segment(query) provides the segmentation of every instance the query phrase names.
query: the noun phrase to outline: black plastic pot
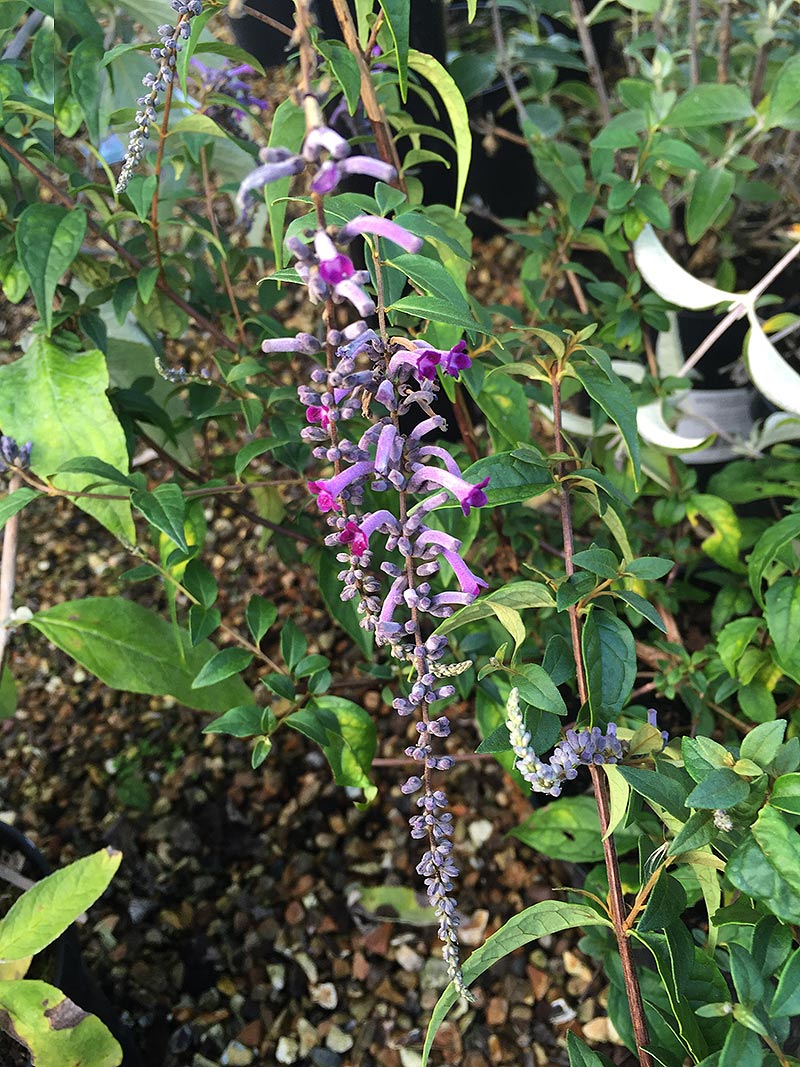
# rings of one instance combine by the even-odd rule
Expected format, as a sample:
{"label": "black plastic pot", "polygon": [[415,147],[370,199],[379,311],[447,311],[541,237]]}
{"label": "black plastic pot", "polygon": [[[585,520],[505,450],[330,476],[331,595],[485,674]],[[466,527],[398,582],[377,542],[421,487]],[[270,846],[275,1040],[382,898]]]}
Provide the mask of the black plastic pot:
{"label": "black plastic pot", "polygon": [[[123,1050],[124,1056],[121,1067],[145,1067],[145,1063],[134,1042],[130,1030],[122,1021],[102,990],[86,968],[82,958],[80,943],[74,929],[70,926],[51,947],[53,954],[52,979],[47,979],[83,1009],[101,1019],[116,1038]],[[16,828],[0,820],[0,852],[24,856],[23,874],[32,880],[37,881],[52,873],[47,860],[30,840]]]}

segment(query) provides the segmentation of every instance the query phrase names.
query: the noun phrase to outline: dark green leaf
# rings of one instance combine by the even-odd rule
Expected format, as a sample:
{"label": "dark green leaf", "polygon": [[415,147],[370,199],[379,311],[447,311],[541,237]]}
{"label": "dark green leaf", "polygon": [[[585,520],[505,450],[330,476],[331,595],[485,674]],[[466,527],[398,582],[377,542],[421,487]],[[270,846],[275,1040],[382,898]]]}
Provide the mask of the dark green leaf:
{"label": "dark green leaf", "polygon": [[[515,456],[513,452],[506,451],[479,460],[464,471],[464,478],[471,483],[476,483],[488,476],[491,480],[485,489],[488,499],[488,507],[494,507],[510,503],[524,501],[540,495],[554,486],[551,474],[544,463],[524,462]],[[456,507],[460,505],[454,500],[445,506]]]}
{"label": "dark green leaf", "polygon": [[568,1030],[567,1035],[567,1044],[570,1067],[604,1067],[604,1063],[600,1056],[586,1045],[572,1030]]}
{"label": "dark green leaf", "polygon": [[217,583],[208,568],[194,558],[186,566],[182,580],[185,587],[192,596],[205,608],[211,608],[216,600],[218,593]]}
{"label": "dark green leaf", "polygon": [[[545,856],[575,863],[596,862],[602,859],[603,849],[595,800],[587,796],[563,797],[537,810],[522,823],[509,833]],[[636,835],[628,830],[620,830],[613,836],[621,854],[635,846]]]}
{"label": "dark green leaf", "polygon": [[185,514],[185,499],[179,487],[171,482],[157,486],[152,492],[137,490],[131,494],[131,502],[143,514],[150,524],[170,538],[187,555],[189,551],[184,528]]}
{"label": "dark green leaf", "polygon": [[765,991],[765,984],[759,970],[749,952],[742,946],[733,942],[729,947],[732,977],[738,1000],[747,1007],[753,1009],[761,1000]]}
{"label": "dark green leaf", "polygon": [[614,553],[609,550],[592,546],[591,548],[575,553],[572,561],[578,566],[601,578],[608,579],[614,579],[619,575],[620,565]]}
{"label": "dark green leaf", "polygon": [[687,896],[682,884],[674,877],[664,870],[662,870],[648,899],[645,909],[637,926],[639,932],[662,930],[680,918],[687,905]]}
{"label": "dark green leaf", "polygon": [[518,688],[522,699],[533,707],[560,716],[567,715],[567,708],[562,697],[549,676],[542,667],[536,664],[526,664],[517,671],[513,672],[511,678],[512,684]]}
{"label": "dark green leaf", "polygon": [[654,580],[662,577],[670,571],[674,565],[672,561],[661,557],[640,557],[629,562],[625,567],[625,572],[638,578],[646,580]]}
{"label": "dark green leaf", "polygon": [[749,785],[745,780],[728,768],[719,768],[714,770],[698,784],[686,799],[686,806],[694,808],[726,810],[747,799],[749,792]]}
{"label": "dark green leaf", "polygon": [[761,1067],[763,1061],[762,1046],[757,1034],[738,1023],[734,1022],[725,1040],[718,1062],[718,1067]]}
{"label": "dark green leaf", "polygon": [[273,674],[268,674],[261,679],[263,683],[271,692],[280,697],[291,702],[295,700],[295,688],[292,679],[285,675]]}
{"label": "dark green leaf", "polygon": [[249,600],[246,610],[246,619],[248,628],[255,643],[259,644],[262,639],[277,618],[277,607],[262,596],[254,594]]}
{"label": "dark green leaf", "polygon": [[212,608],[208,609],[200,605],[191,605],[189,612],[189,632],[192,645],[196,646],[211,635],[219,627],[221,620],[221,614],[218,609]]}
{"label": "dark green leaf", "polygon": [[706,810],[699,810],[694,812],[684,824],[670,845],[668,855],[677,855],[684,852],[702,848],[713,840],[717,833],[716,827],[714,826],[712,814]]}
{"label": "dark green leaf", "polygon": [[597,403],[620,430],[632,462],[634,486],[638,488],[640,476],[640,458],[636,408],[627,385],[612,371],[606,371],[595,365],[577,360],[569,363],[591,398]]}
{"label": "dark green leaf", "polygon": [[708,83],[696,86],[682,95],[664,121],[664,125],[681,128],[692,128],[726,123],[749,117],[754,113],[749,97],[742,88],[731,84],[718,84]]}
{"label": "dark green leaf", "polygon": [[369,773],[377,742],[374,723],[366,711],[351,701],[331,696],[322,696],[312,700],[308,707],[284,717],[286,725],[304,734],[321,747],[332,768],[336,784],[363,788],[369,797],[376,788],[370,782]]}
{"label": "dark green leaf", "polygon": [[790,929],[774,916],[769,915],[759,920],[754,930],[751,950],[753,958],[763,978],[771,978],[777,974],[791,951],[792,945],[792,935]]}
{"label": "dark green leaf", "polygon": [[582,636],[583,655],[586,668],[589,703],[593,711],[602,707],[611,712],[620,711],[631,692],[636,676],[636,657],[633,637],[627,625],[611,613],[595,609],[591,610],[585,621]]}
{"label": "dark green leaf", "polygon": [[29,503],[34,499],[41,494],[34,490],[24,486],[17,489],[12,493],[4,495],[0,500],[0,529],[2,529],[11,517],[19,512]]}
{"label": "dark green leaf", "polygon": [[762,584],[767,570],[773,561],[785,546],[800,537],[800,512],[789,514],[777,522],[769,526],[756,543],[748,561],[748,571],[750,587],[758,602],[763,605]]}
{"label": "dark green leaf", "polygon": [[621,600],[645,618],[654,626],[662,632],[666,634],[667,630],[666,625],[660,614],[650,602],[638,594],[627,590],[614,590],[614,596]]}
{"label": "dark green leaf", "polygon": [[251,756],[251,766],[253,770],[258,769],[268,756],[272,748],[272,740],[268,737],[259,737],[254,746]]}
{"label": "dark green leaf", "polygon": [[800,815],[800,773],[789,773],[776,778],[769,801],[773,807],[791,814]]}
{"label": "dark green leaf", "polygon": [[53,301],[58,281],[70,266],[80,250],[87,224],[85,212],[78,207],[70,211],[54,203],[37,203],[29,206],[20,214],[16,229],[15,237],[18,256],[29,277],[35,302],[47,334],[51,331],[53,312]]}
{"label": "dark green leaf", "polygon": [[[437,297],[425,297],[414,294],[394,301],[387,309],[387,313],[401,313],[419,319],[447,325],[453,325],[469,331],[477,330],[478,326],[470,311],[452,307],[448,301]],[[397,320],[392,316],[392,322]]]}
{"label": "dark green leaf", "polygon": [[227,734],[234,737],[243,738],[261,735],[264,732],[262,722],[265,710],[255,704],[238,706],[229,710],[203,728],[203,733],[216,733]]}
{"label": "dark green leaf", "polygon": [[280,637],[281,654],[290,671],[293,671],[298,662],[305,656],[307,647],[306,638],[292,621],[288,618],[283,625]]}
{"label": "dark green leaf", "polygon": [[686,815],[686,798],[679,784],[662,774],[643,768],[637,768],[625,765],[619,765],[618,769],[633,790],[662,807],[675,817],[682,820]]}
{"label": "dark green leaf", "polygon": [[102,96],[102,81],[106,76],[102,65],[103,49],[101,44],[91,39],[84,39],[77,44],[70,58],[69,77],[73,95],[81,107],[91,142],[96,145],[100,143],[103,132],[100,127],[100,112]]}
{"label": "dark green leaf", "polygon": [[59,467],[57,473],[70,472],[83,472],[96,475],[101,484],[115,484],[136,489],[141,487],[141,482],[118,470],[110,464],[92,456],[79,456],[65,462]]}
{"label": "dark green leaf", "polygon": [[780,975],[779,981],[769,1009],[770,1017],[785,1016],[797,1016],[800,1012],[800,947],[794,951]]}
{"label": "dark green leaf", "polygon": [[787,725],[784,720],[762,723],[745,735],[740,747],[740,758],[750,760],[765,769],[771,764],[777,754],[783,740]]}
{"label": "dark green leaf", "polygon": [[253,656],[247,649],[233,647],[220,650],[206,662],[196,676],[192,684],[193,690],[213,685],[243,671],[252,662]]}

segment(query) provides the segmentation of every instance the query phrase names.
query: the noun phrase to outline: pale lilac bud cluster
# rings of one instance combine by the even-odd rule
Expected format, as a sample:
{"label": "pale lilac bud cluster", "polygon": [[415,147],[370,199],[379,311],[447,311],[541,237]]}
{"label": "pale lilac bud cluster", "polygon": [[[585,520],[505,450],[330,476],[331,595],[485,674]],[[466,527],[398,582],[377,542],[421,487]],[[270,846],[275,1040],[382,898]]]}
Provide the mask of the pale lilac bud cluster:
{"label": "pale lilac bud cluster", "polygon": [[0,472],[5,472],[11,469],[25,470],[29,468],[32,449],[32,442],[19,446],[13,437],[2,435],[0,439]]}
{"label": "pale lilac bud cluster", "polygon": [[124,192],[144,154],[145,142],[149,139],[150,127],[156,118],[156,107],[159,93],[165,91],[175,76],[177,56],[191,32],[190,20],[202,12],[202,0],[171,0],[171,7],[179,15],[175,26],[163,24],[158,29],[162,46],[151,49],[151,56],[159,65],[156,74],[148,72],[143,79],[143,85],[149,91],[137,100],[140,109],[135,116],[136,125],[129,135],[129,142],[122,169],[118,177],[116,188],[117,195]]}
{"label": "pale lilac bud cluster", "polygon": [[[583,766],[615,764],[624,758],[625,751],[617,736],[617,725],[610,722],[605,733],[598,727],[576,731],[571,729],[566,730],[564,740],[555,746],[549,761],[545,762],[541,760],[531,746],[531,736],[526,727],[520,705],[518,688],[512,688],[506,704],[506,724],[515,758],[515,767],[531,787],[532,791],[545,793],[557,798],[561,793],[563,782],[577,778],[579,768]],[[652,708],[648,714],[649,725],[656,725],[656,711]],[[667,733],[661,733],[664,740],[668,738]]]}

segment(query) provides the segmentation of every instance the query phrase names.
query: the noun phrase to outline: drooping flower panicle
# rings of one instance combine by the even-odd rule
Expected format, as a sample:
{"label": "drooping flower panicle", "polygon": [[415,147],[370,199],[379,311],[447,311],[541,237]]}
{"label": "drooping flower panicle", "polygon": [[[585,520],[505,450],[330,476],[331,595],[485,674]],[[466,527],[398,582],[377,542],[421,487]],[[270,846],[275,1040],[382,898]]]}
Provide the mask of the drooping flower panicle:
{"label": "drooping flower panicle", "polygon": [[[329,327],[325,339],[326,365],[312,368],[310,384],[298,388],[308,422],[300,435],[312,445],[315,459],[333,465],[333,474],[308,483],[331,529],[325,543],[338,552],[343,600],[354,600],[363,625],[396,658],[413,666],[409,692],[392,703],[400,716],[416,716],[416,739],[404,751],[419,767],[400,788],[403,794],[416,797],[418,812],[410,818],[411,836],[428,844],[417,868],[439,920],[439,934],[451,978],[462,995],[468,996],[461,974],[457,932],[460,921],[453,892],[458,871],[451,854],[453,825],[445,792],[434,785],[433,774],[451,768],[454,759],[437,748],[450,731],[448,717],[431,713],[432,706],[455,696],[455,687],[444,679],[461,671],[462,665],[442,665],[448,638],[434,633],[438,621],[471,602],[486,584],[463,559],[461,541],[430,526],[427,520],[436,508],[455,499],[465,513],[488,502],[485,479],[476,484],[465,479],[451,454],[425,440],[445,425],[444,419],[431,413],[439,391],[438,372],[456,377],[471,364],[464,341],[445,351],[420,340],[393,337],[369,327],[365,320],[376,311],[368,271],[355,269],[348,245],[362,235],[385,240],[412,254],[420,252],[422,240],[397,221],[361,214],[337,230],[324,226],[324,198],[345,174],[359,173],[390,183],[396,174],[391,166],[367,156],[351,156],[349,143],[322,123],[311,126],[299,154],[270,149],[262,155],[263,165],[244,181],[239,192],[240,207],[258,186],[311,167],[311,191],[317,198],[316,227],[285,242],[312,303],[327,303],[326,320],[331,323],[333,305],[351,305],[359,319],[342,330]],[[269,339],[261,346],[265,352],[308,351],[322,347],[304,334],[291,339]],[[443,563],[455,574],[458,590],[438,589],[434,583]],[[369,423],[356,440],[341,433],[344,421],[368,417]],[[364,507],[367,492],[380,494],[386,504],[372,512]],[[418,412],[416,424],[409,433],[402,432],[399,418]],[[387,557],[377,567],[372,564],[377,540]]]}
{"label": "drooping flower panicle", "polygon": [[171,0],[170,6],[178,15],[175,26],[167,24],[161,25],[158,30],[162,46],[151,49],[151,56],[159,65],[156,74],[148,72],[141,81],[148,92],[137,100],[140,110],[135,114],[136,125],[129,135],[129,142],[122,168],[117,180],[116,191],[118,195],[124,192],[144,153],[145,141],[149,139],[150,127],[155,121],[158,96],[173,81],[178,54],[191,33],[190,20],[202,12],[202,0]]}

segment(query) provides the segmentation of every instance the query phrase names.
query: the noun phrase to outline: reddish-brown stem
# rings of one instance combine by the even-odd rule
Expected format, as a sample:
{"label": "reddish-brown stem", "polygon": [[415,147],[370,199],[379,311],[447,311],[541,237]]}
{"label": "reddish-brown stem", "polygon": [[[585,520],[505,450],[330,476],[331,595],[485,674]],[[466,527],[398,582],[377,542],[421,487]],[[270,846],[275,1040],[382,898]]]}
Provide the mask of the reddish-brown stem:
{"label": "reddish-brown stem", "polygon": [[582,0],[570,0],[570,8],[581,48],[591,83],[598,97],[598,108],[603,126],[607,125],[611,119],[611,112],[603,74],[589,29],[587,25],[584,5]]}
{"label": "reddish-brown stem", "polygon": [[[213,323],[172,290],[163,277],[159,276],[155,285],[166,297],[212,337],[221,346],[232,352],[238,352],[238,347]],[[50,192],[53,197],[70,210],[76,209],[76,202],[62,191],[42,170],[16,150],[5,138],[0,135],[0,147],[37,178],[40,184]],[[87,222],[89,228],[138,273],[144,268],[145,264],[105,232],[102,226],[88,215]]]}
{"label": "reddish-brown stem", "polygon": [[[209,221],[215,238],[220,242],[220,235],[215,216],[213,198],[209,176],[206,149],[204,145],[200,151],[200,157],[204,194]],[[221,256],[220,261],[220,267],[226,292],[236,324],[240,342],[244,345],[247,340],[245,332],[225,258]]]}
{"label": "reddish-brown stem", "polygon": [[[6,523],[3,534],[2,553],[0,560],[0,678],[2,678],[4,664],[10,636],[10,631],[5,624],[13,608],[13,598],[15,585],[17,544],[19,521],[19,514],[14,514]],[[9,494],[20,488],[22,483],[17,473],[11,475],[8,485]]]}
{"label": "reddish-brown stem", "polygon": [[268,15],[267,15],[248,5],[243,5],[241,11],[246,15],[263,22],[284,35],[288,38],[292,37],[293,33],[292,29]]}
{"label": "reddish-brown stem", "polygon": [[456,383],[454,393],[453,410],[457,425],[467,452],[472,462],[476,462],[480,457],[480,453],[478,447],[471,418],[464,399],[463,389]]}
{"label": "reddish-brown stem", "polygon": [[151,224],[153,235],[155,252],[159,275],[163,275],[163,265],[161,253],[158,222],[158,212],[161,170],[163,165],[163,158],[167,134],[174,84],[174,79],[167,84],[164,100],[164,109],[155,164],[155,172],[156,184],[151,205]]}
{"label": "reddish-brown stem", "polygon": [[[612,834],[607,833],[610,823],[610,811],[606,780],[597,766],[591,765],[590,771],[599,817],[605,863],[609,886],[609,906],[620,956],[626,991],[641,1067],[653,1067],[653,1062],[646,1048],[649,1038],[643,1003],[626,924],[626,910],[618,859]],[[560,507],[564,547],[565,570],[568,576],[574,574],[575,568],[573,560],[574,546],[569,483],[563,480],[564,464],[558,464],[557,473],[560,478]],[[588,696],[583,658],[579,616],[574,605],[568,610],[579,697],[583,705],[587,702]],[[556,452],[563,452],[562,415],[560,381],[561,368],[555,363],[551,371],[553,407],[554,441]]]}
{"label": "reddish-brown stem", "polygon": [[698,31],[699,11],[699,0],[689,0],[689,10],[688,14],[689,22],[688,32],[689,38],[689,52],[690,84],[694,86],[698,85],[700,80]]}

